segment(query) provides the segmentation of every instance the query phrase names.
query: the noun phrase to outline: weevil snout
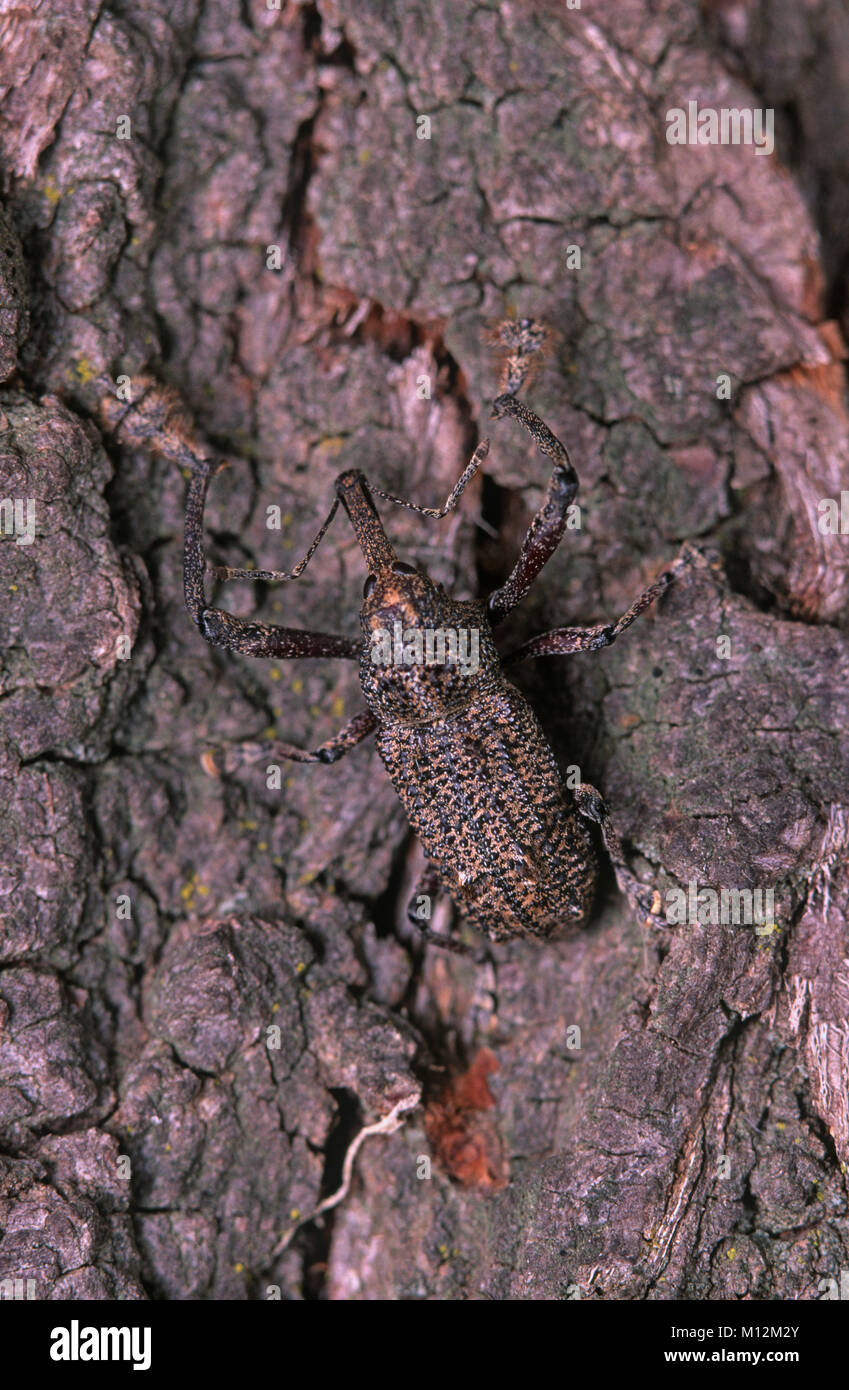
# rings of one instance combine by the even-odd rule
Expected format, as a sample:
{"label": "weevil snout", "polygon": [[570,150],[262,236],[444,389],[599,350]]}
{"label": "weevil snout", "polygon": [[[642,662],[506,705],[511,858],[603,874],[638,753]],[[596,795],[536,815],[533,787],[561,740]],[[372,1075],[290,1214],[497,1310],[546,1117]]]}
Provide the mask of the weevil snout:
{"label": "weevil snout", "polygon": [[347,470],[338,476],[335,483],[336,496],[343,506],[350,520],[370,573],[379,574],[399,562],[385,532],[364,474],[358,470]]}

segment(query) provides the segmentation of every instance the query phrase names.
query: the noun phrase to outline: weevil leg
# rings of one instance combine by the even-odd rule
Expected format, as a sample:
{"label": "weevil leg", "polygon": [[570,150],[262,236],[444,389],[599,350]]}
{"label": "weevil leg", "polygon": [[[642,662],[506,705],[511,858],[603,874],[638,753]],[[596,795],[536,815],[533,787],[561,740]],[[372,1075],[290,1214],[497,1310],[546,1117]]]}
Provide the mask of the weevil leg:
{"label": "weevil leg", "polygon": [[353,717],[338,733],[314,750],[306,751],[281,741],[247,742],[229,745],[222,750],[215,750],[205,753],[202,760],[205,770],[212,775],[219,775],[223,772],[233,772],[237,767],[268,759],[280,758],[302,763],[334,763],[371,734],[377,726],[377,719],[370,709],[365,709]]}
{"label": "weevil leg", "polygon": [[444,890],[437,866],[429,861],[422,872],[407,906],[406,913],[408,921],[415,927],[423,941],[438,946],[455,954],[471,957],[475,956],[475,951],[465,943],[454,938],[433,931],[427,924],[429,917],[423,919],[418,912],[421,898],[433,899]]}
{"label": "weevil leg", "polygon": [[256,580],[287,580],[300,576],[327,531],[339,504],[337,499],[303,560],[291,572],[259,571],[207,566],[203,540],[203,516],[210,479],[224,466],[227,460],[209,458],[204,443],[198,438],[177,395],[161,384],[146,380],[139,396],[118,412],[111,392],[103,404],[104,425],[115,437],[130,445],[151,447],[160,456],[189,471],[190,477],[185,516],[184,565],[184,591],[187,610],[205,638],[211,643],[245,655],[274,658],[313,657],[359,658],[361,642],[331,634],[246,622],[218,609],[207,607],[204,580],[208,568],[219,578],[248,578]]}
{"label": "weevil leg", "polygon": [[[441,880],[437,866],[433,862],[428,861],[421,873],[407,905],[406,913],[408,921],[418,929],[426,931],[426,923],[430,920],[432,900],[443,892]],[[420,915],[419,908],[423,906],[419,901],[427,898],[427,916]]]}
{"label": "weevil leg", "polygon": [[422,940],[457,955],[477,959],[477,954],[473,947],[455,938],[443,935],[434,931],[419,921],[416,925]]}
{"label": "weevil leg", "polygon": [[543,454],[553,460],[554,466],[543,503],[532,520],[523,542],[518,560],[505,583],[491,594],[488,601],[490,620],[494,626],[502,621],[527,593],[544,566],[556,549],[567,526],[570,507],[577,493],[578,479],[565,447],[542,420],[524,403],[508,392],[497,397],[493,404],[492,417],[512,416],[527,430]]}
{"label": "weevil leg", "polygon": [[360,659],[361,642],[332,634],[303,629],[292,629],[280,626],[246,621],[219,609],[207,608],[202,613],[198,625],[202,634],[210,643],[240,654],[260,658],[331,658]]}
{"label": "weevil leg", "polygon": [[693,565],[707,563],[694,547],[686,544],[677,558],[635,601],[615,623],[582,628],[576,627],[553,629],[532,639],[502,659],[502,665],[509,667],[540,656],[568,654],[607,647],[676,581],[682,573]]}
{"label": "weevil leg", "polygon": [[474,948],[455,938],[443,935],[434,931],[421,922],[416,922],[415,924],[422,940],[427,943],[437,946],[454,954],[463,956],[467,958],[477,958]]}
{"label": "weevil leg", "polygon": [[[208,489],[215,467],[208,459],[192,456],[191,463],[192,470],[186,505],[184,549],[184,590],[187,609],[204,637],[211,643],[244,655],[267,658],[330,657],[358,659],[361,648],[360,641],[332,634],[245,621],[222,610],[207,606],[205,592],[206,559],[203,542],[203,516]],[[326,533],[338,507],[335,500],[330,512],[304,557],[291,572],[251,571],[214,567],[212,572],[223,578],[248,578],[256,580],[286,580],[296,578],[302,573]]]}
{"label": "weevil leg", "polygon": [[581,783],[573,792],[577,808],[581,815],[599,825],[605,847],[613,866],[620,889],[628,898],[636,915],[643,925],[657,925],[662,922],[660,893],[639,881],[627,865],[619,836],[613,824],[607,805],[598,790],[589,784]]}

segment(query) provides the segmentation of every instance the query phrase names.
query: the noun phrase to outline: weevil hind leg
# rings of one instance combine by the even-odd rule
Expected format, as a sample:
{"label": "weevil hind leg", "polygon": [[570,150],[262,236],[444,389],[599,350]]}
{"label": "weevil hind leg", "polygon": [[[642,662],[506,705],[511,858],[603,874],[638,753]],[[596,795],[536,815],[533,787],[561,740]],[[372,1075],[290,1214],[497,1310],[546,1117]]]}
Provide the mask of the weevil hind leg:
{"label": "weevil hind leg", "polygon": [[421,923],[416,923],[421,939],[427,943],[441,948],[453,954],[476,960],[478,959],[478,954],[475,949],[457,938],[443,935],[434,931],[430,928]]}
{"label": "weevil hind leg", "polygon": [[600,792],[589,783],[582,783],[572,791],[579,814],[600,826],[603,842],[614,869],[619,887],[628,899],[639,921],[645,926],[663,925],[660,894],[657,890],[639,881],[627,865],[620,838],[614,826],[607,806]]}
{"label": "weevil hind leg", "polygon": [[406,908],[407,920],[419,930],[426,930],[426,924],[431,920],[433,900],[444,892],[438,868],[432,861],[427,861],[424,868],[420,874]]}
{"label": "weevil hind leg", "polygon": [[438,933],[429,926],[433,901],[436,897],[446,893],[438,868],[433,862],[429,861],[422,872],[407,905],[406,916],[409,923],[413,925],[423,941],[467,958],[476,958],[476,953],[474,949],[454,936]]}
{"label": "weevil hind leg", "polygon": [[211,775],[217,776],[224,772],[232,772],[238,767],[268,759],[283,759],[301,763],[334,763],[369,736],[377,728],[377,719],[370,709],[365,709],[353,717],[338,733],[314,750],[303,750],[284,742],[275,740],[268,741],[236,743],[205,753],[202,760],[205,770]]}

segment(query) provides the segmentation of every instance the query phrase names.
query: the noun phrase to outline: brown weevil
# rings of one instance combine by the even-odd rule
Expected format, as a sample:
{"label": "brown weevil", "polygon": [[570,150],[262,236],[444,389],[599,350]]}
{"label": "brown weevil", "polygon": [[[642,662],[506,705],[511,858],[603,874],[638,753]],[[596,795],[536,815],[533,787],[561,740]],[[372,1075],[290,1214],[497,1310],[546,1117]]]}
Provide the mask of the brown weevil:
{"label": "brown weevil", "polygon": [[[463,915],[495,942],[515,937],[548,938],[584,925],[592,904],[599,867],[589,825],[596,821],[621,886],[645,919],[660,900],[630,873],[602,796],[588,784],[567,788],[536,714],[505,672],[516,663],[541,656],[600,649],[613,643],[697,556],[687,548],[615,623],[584,628],[559,628],[539,635],[503,659],[497,650],[493,631],[521,601],[560,542],[579,483],[563,443],[518,396],[547,332],[536,320],[522,319],[505,321],[498,330],[507,353],[502,390],[493,403],[492,418],[513,417],[554,465],[545,497],[527,531],[517,560],[507,580],[485,599],[458,602],[424,572],[398,559],[377,512],[375,496],[439,519],[451,511],[488,452],[489,440],[482,440],[442,509],[423,508],[380,491],[357,469],[338,475],[332,509],[302,561],[290,572],[209,567],[221,579],[290,580],[301,574],[327,531],[340,503],[349,517],[367,566],[361,620],[363,640],[246,621],[206,604],[202,521],[207,490],[215,465],[194,455],[186,512],[184,567],[185,597],[189,613],[207,641],[243,655],[269,658],[326,657],[358,659],[365,706],[337,735],[312,752],[275,742],[274,754],[301,762],[333,763],[375,730],[380,756],[428,858],[428,867],[413,902],[443,888]],[[451,942],[430,932],[411,910],[411,919],[442,946]]]}

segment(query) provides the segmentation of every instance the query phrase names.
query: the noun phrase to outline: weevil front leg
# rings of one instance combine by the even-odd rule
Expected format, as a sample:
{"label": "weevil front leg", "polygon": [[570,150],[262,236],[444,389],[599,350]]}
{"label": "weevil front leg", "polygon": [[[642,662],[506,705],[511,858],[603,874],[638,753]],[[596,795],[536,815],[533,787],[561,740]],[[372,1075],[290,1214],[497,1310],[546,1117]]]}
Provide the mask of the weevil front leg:
{"label": "weevil front leg", "polygon": [[[510,354],[507,359],[502,392],[493,403],[492,418],[513,417],[528,432],[542,453],[553,461],[554,466],[544,501],[531,522],[522,544],[520,555],[506,582],[490,595],[488,602],[489,615],[493,626],[501,622],[524,597],[559,544],[568,525],[570,509],[578,490],[578,478],[565,447],[540,417],[516,397],[534,363],[545,346],[547,332],[543,326],[531,318],[499,324],[498,335]],[[674,571],[661,576],[657,586],[647,590],[617,624],[603,629],[586,630],[586,645],[580,644],[584,629],[559,629],[563,642],[572,644],[526,651],[528,656],[585,649],[589,646],[607,645],[645,609],[676,577]]]}
{"label": "weevil front leg", "polygon": [[255,580],[287,580],[300,576],[326,533],[338,507],[338,498],[302,561],[291,572],[259,571],[207,566],[203,538],[203,517],[210,480],[225,463],[211,460],[175,394],[161,385],[148,380],[142,383],[143,389],[127,408],[117,409],[111,392],[102,405],[105,425],[116,438],[129,445],[152,447],[157,454],[190,471],[190,479],[185,512],[184,553],[184,594],[188,613],[208,642],[245,655],[268,658],[323,657],[359,659],[361,642],[332,634],[243,621],[226,612],[206,605],[205,578],[208,567],[218,579],[247,578]]}
{"label": "weevil front leg", "polygon": [[[184,590],[186,607],[207,642],[241,654],[262,658],[330,657],[358,659],[361,651],[360,641],[332,634],[246,621],[207,604],[205,594],[206,557],[203,542],[203,517],[209,484],[214,468],[208,460],[196,458],[192,460],[192,471],[186,506],[184,542]],[[297,578],[302,573],[326,533],[338,507],[337,500],[301,562],[291,572],[240,570],[214,566],[213,573],[220,578],[244,578],[273,581]]]}
{"label": "weevil front leg", "polygon": [[608,808],[603,798],[596,788],[587,783],[581,783],[573,792],[577,808],[581,815],[599,825],[606,850],[613,866],[620,889],[627,897],[636,915],[643,925],[657,925],[663,920],[660,916],[661,900],[658,891],[640,882],[627,865],[619,836],[612,822]]}
{"label": "weevil front leg", "polygon": [[492,418],[508,415],[518,420],[536,442],[541,452],[554,461],[554,466],[543,503],[532,520],[523,542],[518,560],[505,583],[491,594],[488,601],[489,616],[493,626],[501,622],[526,595],[542,569],[559,544],[569,520],[569,509],[578,491],[578,478],[563,444],[531,409],[511,394],[505,392],[493,402]]}
{"label": "weevil front leg", "polygon": [[[205,639],[234,652],[261,658],[332,657],[355,659],[360,656],[361,642],[337,635],[245,621],[219,609],[207,607],[205,593],[206,558],[203,542],[203,518],[212,465],[205,459],[196,456],[191,459],[192,471],[186,507],[184,552],[184,588],[187,608]],[[264,758],[280,758],[303,763],[334,763],[376,729],[378,720],[368,708],[355,715],[343,729],[315,750],[303,750],[282,741],[246,742],[206,753],[201,762],[212,776]],[[326,533],[339,505],[337,500],[301,562],[290,572],[244,570],[227,567],[212,567],[212,572],[220,579],[242,578],[272,581],[294,579],[302,573]]]}

